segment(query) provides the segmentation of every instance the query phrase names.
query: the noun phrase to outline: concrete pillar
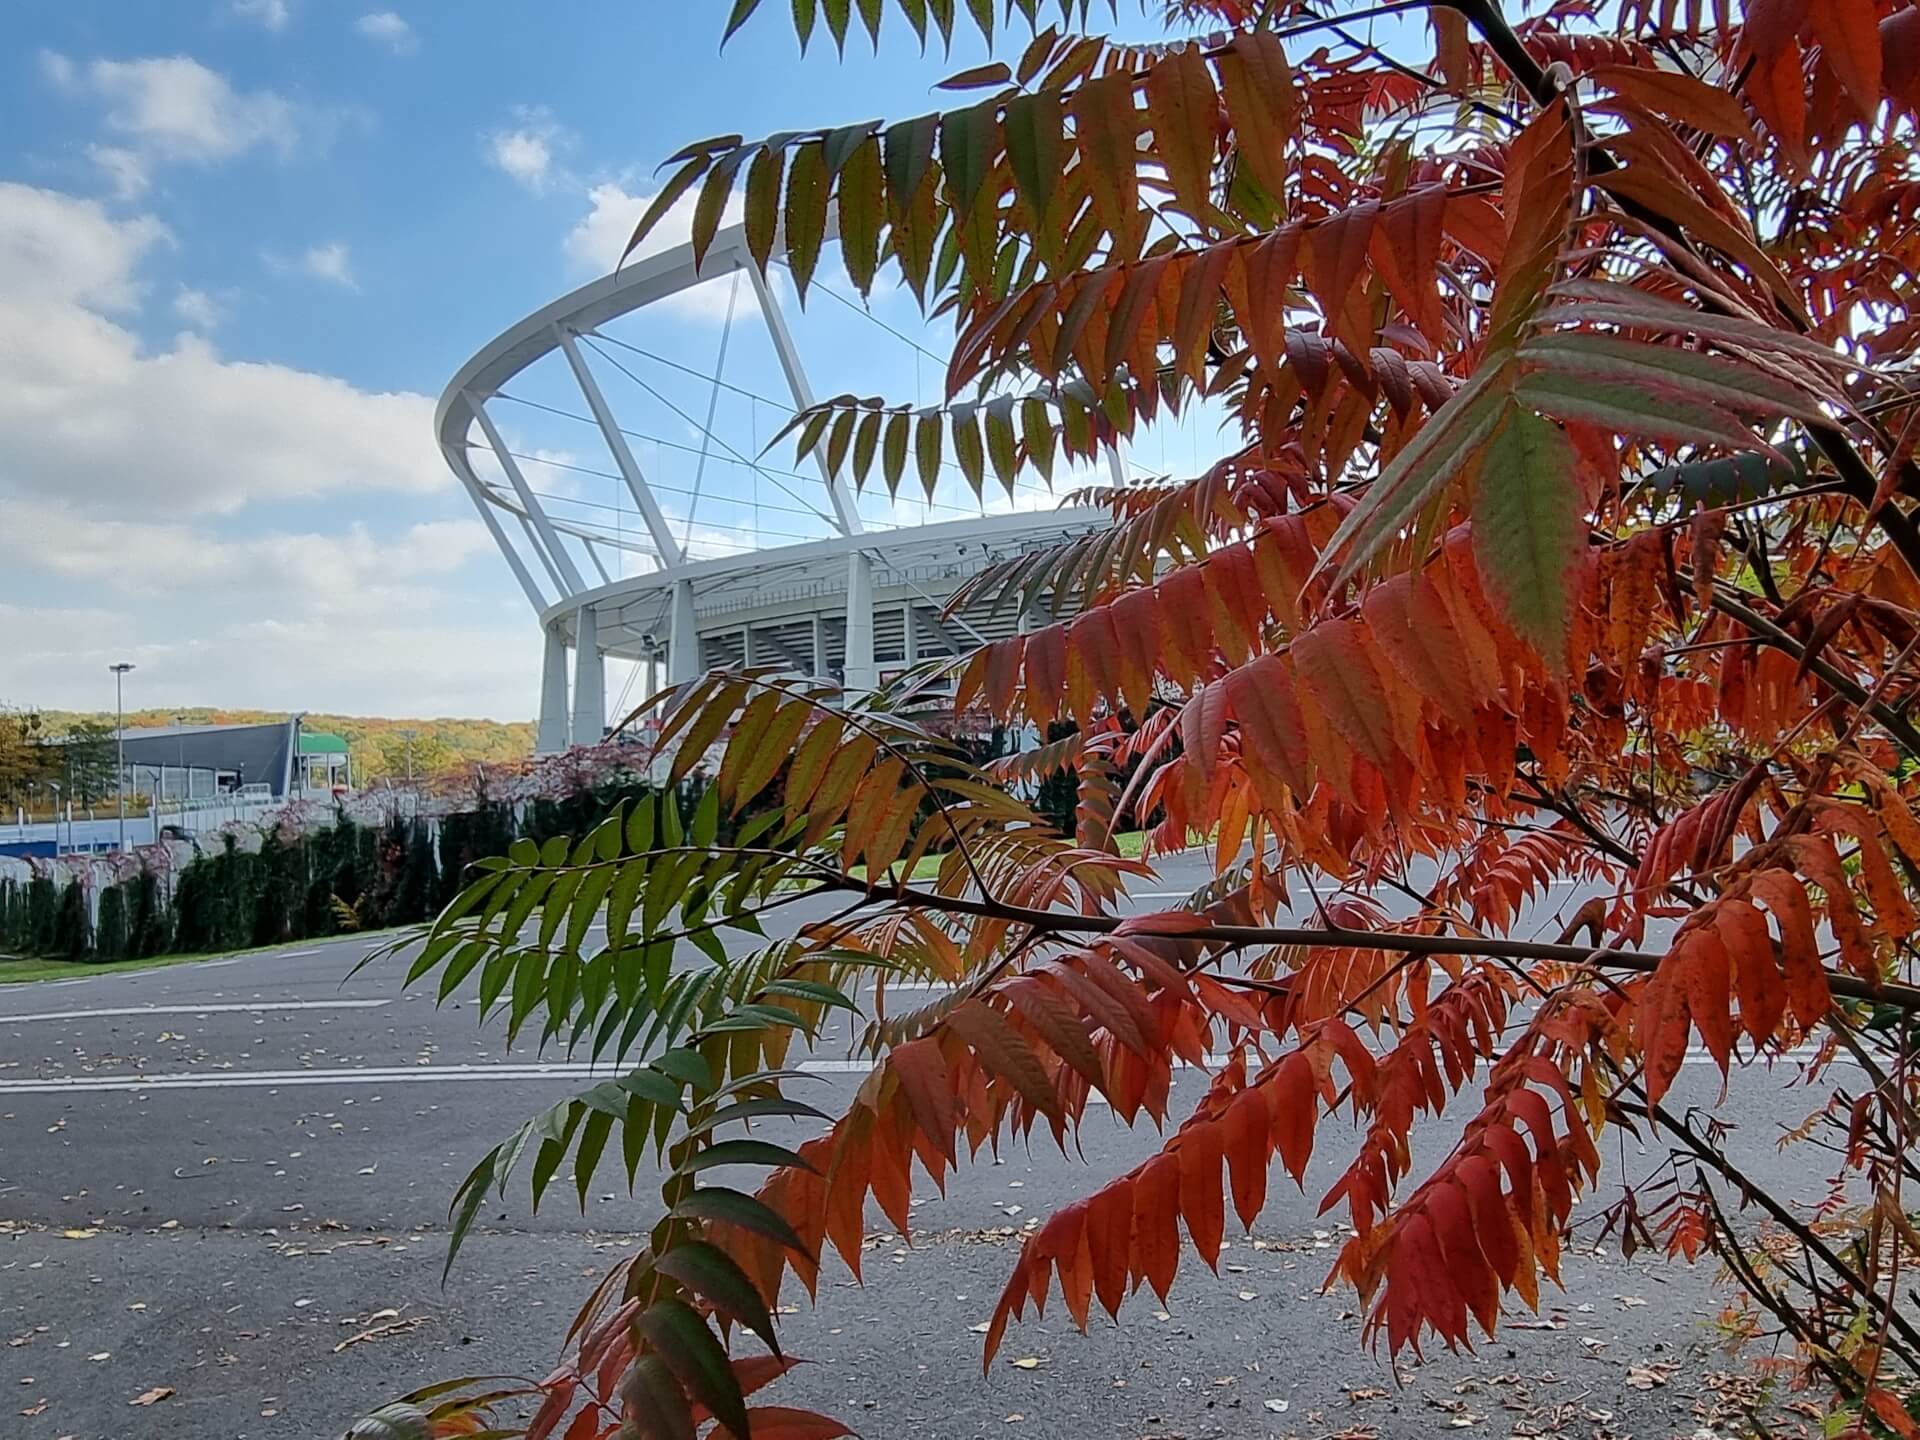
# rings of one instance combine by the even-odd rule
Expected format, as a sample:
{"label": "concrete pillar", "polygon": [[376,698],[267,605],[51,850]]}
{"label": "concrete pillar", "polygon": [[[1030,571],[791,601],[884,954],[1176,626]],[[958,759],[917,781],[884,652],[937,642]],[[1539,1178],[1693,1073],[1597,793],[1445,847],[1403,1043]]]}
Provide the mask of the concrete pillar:
{"label": "concrete pillar", "polygon": [[598,643],[596,607],[585,606],[578,613],[576,629],[574,693],[572,731],[574,744],[593,745],[600,743],[605,733],[605,661]]}
{"label": "concrete pillar", "polygon": [[827,678],[828,672],[824,617],[817,612],[812,616],[811,624],[812,663],[810,673],[815,678]]}
{"label": "concrete pillar", "polygon": [[872,566],[870,556],[858,551],[850,554],[847,593],[846,652],[843,689],[851,694],[865,694],[877,689],[878,677],[874,657]]}
{"label": "concrete pillar", "polygon": [[536,753],[544,755],[564,751],[569,743],[568,686],[566,647],[558,631],[551,627],[546,630],[540,706],[536,740]]}
{"label": "concrete pillar", "polygon": [[905,663],[909,668],[918,663],[919,657],[916,614],[916,607],[911,600],[901,607],[903,634],[903,650]]}
{"label": "concrete pillar", "polygon": [[704,671],[701,661],[691,582],[682,580],[676,583],[673,592],[668,657],[668,684],[678,686],[696,678]]}

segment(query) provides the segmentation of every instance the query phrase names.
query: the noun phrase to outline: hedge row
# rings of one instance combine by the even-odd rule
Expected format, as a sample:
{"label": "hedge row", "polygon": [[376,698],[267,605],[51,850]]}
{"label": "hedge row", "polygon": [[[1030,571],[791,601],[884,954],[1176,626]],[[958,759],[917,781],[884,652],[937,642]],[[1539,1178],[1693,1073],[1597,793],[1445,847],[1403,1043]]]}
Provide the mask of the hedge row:
{"label": "hedge row", "polygon": [[[93,920],[81,882],[0,879],[0,952],[102,962],[171,953],[221,952],[426,920],[452,898],[472,861],[503,852],[522,835],[539,843],[556,834],[583,834],[621,802],[647,794],[645,785],[625,783],[590,787],[563,798],[534,800],[517,821],[514,807],[490,802],[440,819],[437,847],[427,821],[400,819],[368,827],[338,814],[334,825],[286,842],[270,832],[257,852],[242,851],[229,836],[220,851],[200,854],[181,871],[171,892],[149,872],[102,890]],[[689,814],[696,795],[680,797]]]}

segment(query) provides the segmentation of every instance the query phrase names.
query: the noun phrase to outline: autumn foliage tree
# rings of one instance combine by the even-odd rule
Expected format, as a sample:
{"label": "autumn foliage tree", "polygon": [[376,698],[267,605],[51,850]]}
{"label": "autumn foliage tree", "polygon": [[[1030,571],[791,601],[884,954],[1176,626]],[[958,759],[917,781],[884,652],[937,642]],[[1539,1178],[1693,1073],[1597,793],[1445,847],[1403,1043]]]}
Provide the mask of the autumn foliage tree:
{"label": "autumn foliage tree", "polygon": [[[1560,0],[1504,16],[1495,0],[1185,0],[1165,6],[1172,44],[1081,37],[1081,3],[813,0],[791,7],[802,41],[944,44],[957,22],[994,34],[1005,58],[950,81],[956,108],[903,121],[689,145],[634,239],[687,194],[701,251],[738,192],[755,261],[784,261],[802,298],[829,244],[863,293],[885,266],[956,329],[945,404],[920,410],[846,396],[797,417],[790,440],[868,485],[931,482],[950,455],[977,486],[1085,458],[1164,414],[1210,404],[1238,427],[1234,449],[1202,476],[1104,492],[1110,526],[978,576],[967,594],[1053,618],[962,662],[956,704],[1076,730],[1042,751],[974,771],[923,723],[910,688],[858,703],[770,673],[712,674],[664,700],[662,744],[678,775],[716,744],[725,758],[698,812],[645,804],[584,837],[494,861],[435,925],[416,967],[617,1070],[489,1153],[458,1196],[456,1236],[524,1164],[538,1194],[570,1158],[582,1192],[617,1132],[630,1175],[651,1152],[667,1178],[647,1249],[608,1275],[539,1396],[532,1437],[834,1436],[842,1427],[756,1395],[787,1367],[772,1313],[789,1286],[814,1287],[828,1246],[857,1274],[867,1205],[906,1232],[911,1191],[1017,1134],[1071,1144],[1092,1100],[1164,1128],[1155,1154],[1027,1234],[984,1344],[1057,1295],[1078,1324],[1144,1286],[1165,1297],[1189,1249],[1212,1266],[1230,1218],[1251,1225],[1274,1183],[1303,1184],[1323,1126],[1358,1130],[1358,1153],[1318,1203],[1352,1227],[1327,1280],[1357,1290],[1379,1345],[1467,1347],[1554,1280],[1576,1200],[1591,1195],[1620,1244],[1723,1257],[1749,1296],[1749,1319],[1858,1426],[1907,1437],[1919,1370],[1914,1059],[1920,577],[1913,273],[1920,244],[1920,6],[1895,0]],[[1807,1064],[1833,1098],[1791,1136],[1834,1180],[1817,1217],[1752,1183],[1709,1122],[1664,1103],[1692,1044],[1737,1086],[1756,1065]],[[827,1013],[902,972],[951,987],[932,1005],[868,1017],[872,1073],[827,1131],[789,1151],[750,1132],[758,1119],[809,1114],[777,1072]],[[1185,906],[1121,917],[1115,897],[1152,863],[1120,858],[1115,830],[1151,817],[1160,851],[1205,838],[1219,874]],[[845,907],[741,957],[713,939],[806,896]],[[1065,768],[1079,777],[1075,834],[1041,824],[1006,783]],[[1557,941],[1516,933],[1524,912],[1558,879],[1596,894]],[[1603,1136],[1618,1128],[1672,1154],[1652,1180],[1610,1171]],[[487,1397],[456,1389],[423,1399],[440,1434],[476,1430]],[[1415,1122],[1447,1113],[1465,1126],[1448,1154],[1414,1154]],[[1196,1108],[1171,1110],[1173,1069],[1217,1058]],[[765,1165],[757,1194],[707,1183],[711,1168]],[[1756,1223],[1796,1242],[1791,1267],[1751,1241]],[[754,820],[718,844],[721,816],[759,800]]]}

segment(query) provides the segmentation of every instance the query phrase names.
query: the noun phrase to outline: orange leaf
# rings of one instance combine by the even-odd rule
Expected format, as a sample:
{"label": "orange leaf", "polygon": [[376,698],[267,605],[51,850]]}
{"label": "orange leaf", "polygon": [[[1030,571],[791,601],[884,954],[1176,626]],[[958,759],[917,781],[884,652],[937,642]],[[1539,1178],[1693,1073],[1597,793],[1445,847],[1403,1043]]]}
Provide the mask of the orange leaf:
{"label": "orange leaf", "polygon": [[[1205,225],[1215,213],[1210,194],[1219,105],[1211,73],[1197,46],[1187,46],[1151,67],[1146,82],[1147,110],[1153,126],[1153,143],[1182,210]],[[1138,162],[1131,155],[1125,163],[1130,170]]]}
{"label": "orange leaf", "polygon": [[1173,1154],[1163,1153],[1146,1163],[1139,1171],[1133,1203],[1133,1268],[1136,1281],[1144,1279],[1164,1304],[1177,1268],[1179,1255],[1178,1218],[1182,1168]]}
{"label": "orange leaf", "polygon": [[1874,0],[1821,0],[1808,8],[1815,36],[1820,40],[1823,56],[1856,106],[1862,120],[1870,124],[1880,104],[1883,60],[1879,18]]}
{"label": "orange leaf", "polygon": [[1181,1130],[1175,1154],[1179,1168],[1179,1207],[1195,1249],[1208,1266],[1217,1270],[1218,1253],[1224,1230],[1224,1195],[1222,1179],[1223,1137],[1222,1127],[1215,1121],[1200,1121]]}
{"label": "orange leaf", "polygon": [[1650,66],[1624,65],[1601,65],[1588,70],[1584,78],[1694,129],[1725,138],[1750,140],[1753,132],[1742,107],[1733,93],[1678,71]]}

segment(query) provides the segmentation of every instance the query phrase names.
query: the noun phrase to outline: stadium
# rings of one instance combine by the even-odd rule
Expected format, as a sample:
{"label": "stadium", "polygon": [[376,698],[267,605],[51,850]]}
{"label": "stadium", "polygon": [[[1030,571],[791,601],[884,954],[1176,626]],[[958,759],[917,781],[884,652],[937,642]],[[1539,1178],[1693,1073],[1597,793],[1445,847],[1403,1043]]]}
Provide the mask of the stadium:
{"label": "stadium", "polygon": [[[1028,481],[998,510],[962,491],[926,500],[855,494],[845,477],[812,460],[813,473],[781,468],[793,455],[788,441],[762,455],[767,439],[818,398],[781,296],[783,271],[764,278],[749,258],[743,226],[720,230],[698,268],[690,243],[629,263],[523,318],[482,347],[447,385],[436,412],[437,443],[518,581],[543,636],[537,751],[546,754],[601,740],[627,695],[609,695],[608,661],[628,662],[627,694],[689,679],[719,665],[770,665],[866,692],[918,660],[959,653],[1029,623],[1032,616],[945,607],[957,586],[985,567],[1098,525],[1105,511],[1065,507]],[[650,313],[716,312],[725,298],[717,361],[705,372],[625,338]],[[590,462],[565,438],[555,450],[502,433],[529,420],[570,424],[596,441]],[[754,330],[786,392],[773,396],[728,379],[752,339]],[[876,343],[909,346],[923,396],[934,352],[872,317]],[[866,343],[842,332],[838,353],[865,355]],[[1122,457],[1108,451],[1112,479],[1124,476]],[[715,418],[730,406],[732,430]]]}

